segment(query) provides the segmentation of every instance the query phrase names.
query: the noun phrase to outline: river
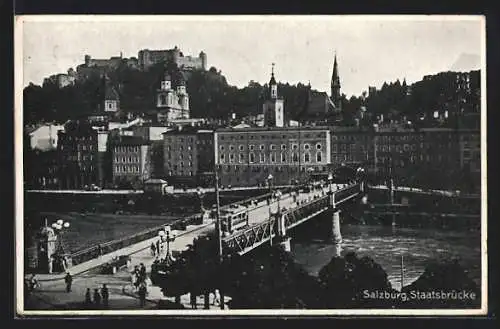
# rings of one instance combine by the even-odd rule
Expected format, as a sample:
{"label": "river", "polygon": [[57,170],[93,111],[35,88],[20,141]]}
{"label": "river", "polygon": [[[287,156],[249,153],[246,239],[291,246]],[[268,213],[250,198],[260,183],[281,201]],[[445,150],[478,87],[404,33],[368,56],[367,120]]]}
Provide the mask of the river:
{"label": "river", "polygon": [[[464,228],[462,231],[431,228],[418,229],[383,226],[358,225],[350,224],[342,226],[342,233],[343,241],[341,247],[341,255],[353,250],[359,256],[369,256],[382,266],[388,275],[389,280],[395,289],[400,289],[401,255],[403,255],[403,259],[405,278],[404,284],[406,285],[417,279],[423,272],[427,263],[433,259],[444,259],[456,258],[467,271],[470,277],[480,286],[481,276],[481,255],[480,230],[470,231]],[[311,275],[317,276],[322,267],[327,264],[337,251],[335,245],[328,239],[310,237],[292,240],[292,253],[296,262],[303,266]]]}

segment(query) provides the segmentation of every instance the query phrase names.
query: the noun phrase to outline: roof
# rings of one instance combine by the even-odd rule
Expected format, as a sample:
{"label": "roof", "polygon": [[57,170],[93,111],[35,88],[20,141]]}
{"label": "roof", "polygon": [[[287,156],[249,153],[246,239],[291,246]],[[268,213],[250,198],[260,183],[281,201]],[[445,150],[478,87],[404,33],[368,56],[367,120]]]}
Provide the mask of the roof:
{"label": "roof", "polygon": [[105,100],[119,100],[119,97],[118,93],[114,87],[110,86],[106,86],[105,91]]}
{"label": "roof", "polygon": [[148,145],[151,143],[150,142],[139,136],[132,136],[120,135],[117,139],[115,143],[117,145]]}
{"label": "roof", "polygon": [[248,132],[271,131],[297,131],[320,130],[330,130],[330,128],[325,126],[300,126],[298,127],[255,127],[238,129],[230,128],[222,128],[216,129],[216,132],[229,132],[233,131],[242,132]]}
{"label": "roof", "polygon": [[181,135],[185,134],[187,135],[191,134],[191,135],[195,134],[206,133],[213,133],[213,130],[203,129],[198,128],[200,127],[187,126],[185,127],[177,127],[181,129],[172,129],[161,134],[166,135]]}

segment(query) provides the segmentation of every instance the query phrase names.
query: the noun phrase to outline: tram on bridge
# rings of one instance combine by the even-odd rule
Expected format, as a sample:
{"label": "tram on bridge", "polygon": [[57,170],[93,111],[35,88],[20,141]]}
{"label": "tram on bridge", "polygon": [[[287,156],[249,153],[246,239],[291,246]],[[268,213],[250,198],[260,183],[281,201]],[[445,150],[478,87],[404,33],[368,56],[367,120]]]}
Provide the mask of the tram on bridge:
{"label": "tram on bridge", "polygon": [[229,207],[221,210],[220,218],[221,222],[221,230],[223,233],[227,233],[231,234],[235,231],[244,227],[248,226],[249,216],[247,207],[238,204],[234,204]]}

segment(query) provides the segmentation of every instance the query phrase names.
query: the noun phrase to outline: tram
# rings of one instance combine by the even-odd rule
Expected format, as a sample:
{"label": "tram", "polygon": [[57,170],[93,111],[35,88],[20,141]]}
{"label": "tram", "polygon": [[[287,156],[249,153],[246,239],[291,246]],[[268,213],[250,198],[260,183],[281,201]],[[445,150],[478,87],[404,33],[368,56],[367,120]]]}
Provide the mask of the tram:
{"label": "tram", "polygon": [[221,220],[221,230],[222,232],[231,234],[235,231],[239,229],[248,225],[249,216],[247,208],[241,205],[231,205],[230,207],[221,210],[220,218]]}

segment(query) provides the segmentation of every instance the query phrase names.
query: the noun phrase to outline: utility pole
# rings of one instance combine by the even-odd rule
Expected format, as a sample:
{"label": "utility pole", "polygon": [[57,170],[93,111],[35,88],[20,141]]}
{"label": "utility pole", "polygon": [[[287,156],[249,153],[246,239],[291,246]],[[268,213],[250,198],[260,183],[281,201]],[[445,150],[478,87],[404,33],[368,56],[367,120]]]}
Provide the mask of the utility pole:
{"label": "utility pole", "polygon": [[401,290],[403,289],[404,285],[404,266],[403,255],[401,255],[401,261],[400,266],[401,274],[400,272],[401,278]]}
{"label": "utility pole", "polygon": [[223,258],[222,251],[222,234],[221,230],[220,211],[220,205],[219,184],[218,169],[216,165],[215,172],[215,181],[216,203],[216,221],[217,231],[218,247],[218,251],[219,261],[222,265]]}

